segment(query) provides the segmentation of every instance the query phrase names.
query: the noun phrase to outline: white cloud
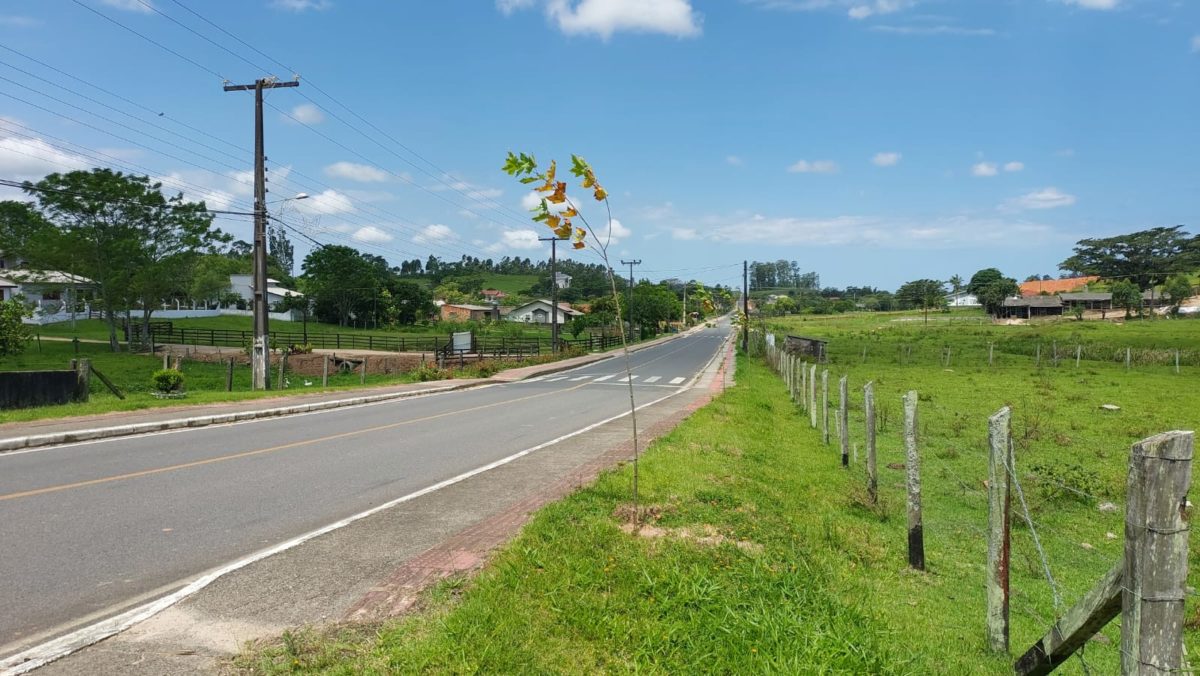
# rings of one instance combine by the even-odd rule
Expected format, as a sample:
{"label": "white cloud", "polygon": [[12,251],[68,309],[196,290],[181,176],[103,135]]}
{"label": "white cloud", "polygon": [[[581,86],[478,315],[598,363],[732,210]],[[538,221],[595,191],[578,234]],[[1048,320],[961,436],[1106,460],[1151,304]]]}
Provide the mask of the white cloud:
{"label": "white cloud", "polygon": [[324,172],[327,176],[361,182],[386,182],[389,177],[388,173],[375,167],[343,161],[340,161],[325,167]]}
{"label": "white cloud", "polygon": [[375,226],[368,225],[358,229],[350,236],[354,241],[371,244],[385,243],[395,239],[392,235]]}
{"label": "white cloud", "polygon": [[973,176],[980,177],[995,177],[998,173],[998,168],[996,164],[991,162],[981,162],[972,166],[971,172]]}
{"label": "white cloud", "polygon": [[298,210],[308,215],[329,215],[354,211],[353,201],[346,195],[335,190],[327,190],[318,194],[312,195],[307,199],[294,202]]}
{"label": "white cloud", "polygon": [[517,230],[507,230],[503,232],[499,243],[495,245],[493,250],[498,250],[503,248],[521,250],[529,250],[542,248],[542,244],[538,239],[539,235],[536,231],[528,229],[521,229]]}
{"label": "white cloud", "polygon": [[289,11],[300,12],[311,10],[324,10],[333,6],[332,0],[272,0],[271,6],[275,8]]}
{"label": "white cloud", "polygon": [[1006,211],[1041,210],[1072,206],[1077,202],[1077,198],[1073,195],[1065,193],[1054,187],[1050,187],[1034,191],[1008,201],[1000,209]]}
{"label": "white cloud", "polygon": [[620,241],[629,237],[632,235],[632,231],[623,225],[616,218],[609,221],[608,227],[596,233],[599,242],[606,247],[617,245]]}
{"label": "white cloud", "polygon": [[1003,165],[1003,170],[1010,173],[1017,172],[1024,170],[1025,166],[1023,162],[1017,161],[1010,161]]}
{"label": "white cloud", "polygon": [[904,218],[893,219],[876,217],[844,216],[828,218],[772,217],[755,215],[721,222],[701,235],[705,239],[717,242],[744,243],[777,246],[801,245],[820,246],[871,246],[898,249],[957,248],[967,246],[1026,246],[1031,242],[1049,239],[1055,233],[1047,226],[1022,219],[984,218],[956,216],[920,221]]}
{"label": "white cloud", "polygon": [[41,21],[31,17],[15,15],[0,15],[0,25],[18,28],[28,28],[41,25]]}
{"label": "white cloud", "polygon": [[744,161],[741,157],[734,155],[730,155],[725,158],[726,163],[730,165],[740,167],[744,165]]}
{"label": "white cloud", "polygon": [[872,159],[872,163],[880,167],[889,167],[897,165],[900,161],[902,157],[901,153],[895,152],[879,152]]}
{"label": "white cloud", "polygon": [[117,9],[127,11],[131,11],[143,13],[150,13],[154,10],[147,6],[154,4],[148,0],[143,3],[138,0],[101,0],[102,4]]}
{"label": "white cloud", "polygon": [[444,242],[456,241],[459,237],[450,227],[440,224],[432,224],[425,227],[416,235],[412,238],[412,242],[423,245],[427,245]]}
{"label": "white cloud", "polygon": [[284,116],[285,121],[310,125],[318,124],[322,122],[326,119],[323,111],[315,105],[310,103],[306,103],[295,106],[290,113],[291,117]]}
{"label": "white cloud", "polygon": [[948,24],[928,25],[896,25],[880,24],[871,26],[870,30],[882,33],[911,36],[941,36],[939,35],[970,37],[989,37],[997,35],[997,31],[990,28],[972,28]]}
{"label": "white cloud", "polygon": [[1200,35],[1195,35],[1191,40],[1191,51],[1194,53],[1200,53]]}
{"label": "white cloud", "polygon": [[593,34],[606,41],[616,32],[657,33],[683,38],[700,36],[701,32],[702,15],[691,7],[691,0],[497,0],[497,8],[505,14],[542,5],[546,15],[564,34]]}
{"label": "white cloud", "polygon": [[1119,5],[1121,0],[1057,0],[1065,4],[1091,10],[1109,10],[1116,9]]}
{"label": "white cloud", "polygon": [[37,180],[50,173],[61,172],[90,168],[93,163],[85,158],[58,149],[40,139],[28,139],[15,137],[0,138],[0,176],[22,180]]}
{"label": "white cloud", "polygon": [[698,231],[694,228],[673,228],[671,233],[672,238],[676,240],[689,241],[697,239],[699,235]]}
{"label": "white cloud", "polygon": [[837,163],[827,160],[807,161],[809,160],[800,160],[787,168],[790,173],[809,173],[828,174],[837,173],[839,170]]}

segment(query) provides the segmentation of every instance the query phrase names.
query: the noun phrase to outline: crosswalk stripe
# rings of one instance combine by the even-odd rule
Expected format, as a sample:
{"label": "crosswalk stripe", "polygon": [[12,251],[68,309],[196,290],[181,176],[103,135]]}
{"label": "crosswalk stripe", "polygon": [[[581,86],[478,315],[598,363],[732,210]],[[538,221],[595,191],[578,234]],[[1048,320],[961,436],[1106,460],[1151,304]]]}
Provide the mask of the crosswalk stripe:
{"label": "crosswalk stripe", "polygon": [[589,379],[593,376],[587,375],[583,376],[579,376],[574,378],[571,378],[571,382],[577,382]]}
{"label": "crosswalk stripe", "polygon": [[614,375],[616,374],[611,374],[609,375],[603,376],[596,378],[594,382],[602,382],[610,379],[616,376]]}
{"label": "crosswalk stripe", "polygon": [[537,376],[539,377],[530,378],[523,381],[524,382],[528,383],[537,382],[544,380],[545,380],[546,376]]}
{"label": "crosswalk stripe", "polygon": [[648,383],[654,383],[662,379],[661,378],[660,376],[653,376],[648,378],[643,382]]}
{"label": "crosswalk stripe", "polygon": [[684,382],[686,378],[682,377],[675,377],[677,378],[673,378],[670,382],[671,385],[675,385],[680,384]]}
{"label": "crosswalk stripe", "polygon": [[548,378],[546,382],[555,382],[565,380],[568,378],[566,376],[562,376],[560,377]]}

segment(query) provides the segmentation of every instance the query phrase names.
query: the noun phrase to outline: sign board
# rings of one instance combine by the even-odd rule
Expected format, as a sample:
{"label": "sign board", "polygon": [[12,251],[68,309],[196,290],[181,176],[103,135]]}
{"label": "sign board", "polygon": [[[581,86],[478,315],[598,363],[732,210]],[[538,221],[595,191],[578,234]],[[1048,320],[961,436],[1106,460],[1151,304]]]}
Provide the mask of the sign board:
{"label": "sign board", "polygon": [[465,332],[457,332],[452,334],[452,350],[457,351],[469,352],[472,348],[472,332],[469,331]]}

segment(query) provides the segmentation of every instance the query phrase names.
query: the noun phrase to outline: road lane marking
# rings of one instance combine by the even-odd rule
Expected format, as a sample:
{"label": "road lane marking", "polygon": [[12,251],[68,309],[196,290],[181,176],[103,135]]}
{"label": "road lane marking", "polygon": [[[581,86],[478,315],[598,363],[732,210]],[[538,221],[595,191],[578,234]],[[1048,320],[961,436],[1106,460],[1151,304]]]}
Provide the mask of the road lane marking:
{"label": "road lane marking", "polygon": [[[221,577],[274,555],[289,550],[315,538],[337,530],[380,512],[455,484],[514,461],[535,452],[592,430],[630,415],[630,410],[622,413],[435,484],[235,561],[214,571],[202,575],[174,593],[0,660],[0,675],[14,676],[28,672],[124,631],[137,624],[150,618],[203,589]],[[636,407],[635,412],[654,405],[688,390],[681,388],[669,394]]]}
{"label": "road lane marking", "polygon": [[547,379],[545,382],[552,383],[552,382],[556,382],[568,379],[565,375],[560,377],[556,377]]}
{"label": "road lane marking", "polygon": [[577,382],[585,380],[587,380],[593,377],[594,376],[588,375],[583,375],[585,376],[580,376],[572,378],[571,377],[571,382]]}
{"label": "road lane marking", "polygon": [[653,376],[646,379],[645,379],[644,383],[654,383],[660,380],[662,378],[659,376]]}
{"label": "road lane marking", "polygon": [[596,378],[595,378],[594,382],[602,382],[610,379],[615,377],[616,374],[611,374],[609,375],[603,376]]}
{"label": "road lane marking", "polygon": [[669,381],[669,384],[673,385],[677,385],[682,383],[687,379],[683,377],[676,377]]}
{"label": "road lane marking", "polygon": [[0,502],[131,479],[249,457],[315,444],[392,429],[403,426],[510,404],[526,400],[569,392],[585,386],[581,384],[564,390],[556,390],[464,409],[460,409],[399,422],[312,439],[298,441],[280,445],[168,466],[137,471],[128,473],[0,495]]}

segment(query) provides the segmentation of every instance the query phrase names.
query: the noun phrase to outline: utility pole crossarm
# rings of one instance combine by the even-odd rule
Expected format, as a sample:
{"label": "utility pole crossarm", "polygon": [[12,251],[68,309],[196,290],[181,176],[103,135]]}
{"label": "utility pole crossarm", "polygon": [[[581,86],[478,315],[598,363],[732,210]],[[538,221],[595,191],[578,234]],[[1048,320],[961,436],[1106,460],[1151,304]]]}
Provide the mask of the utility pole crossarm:
{"label": "utility pole crossarm", "polygon": [[[261,83],[261,87],[265,89],[271,88],[296,87],[301,83],[297,80],[281,82],[270,82],[264,79]],[[239,85],[224,85],[223,89],[227,92],[234,91],[254,91],[260,86],[257,82],[253,84]]]}

